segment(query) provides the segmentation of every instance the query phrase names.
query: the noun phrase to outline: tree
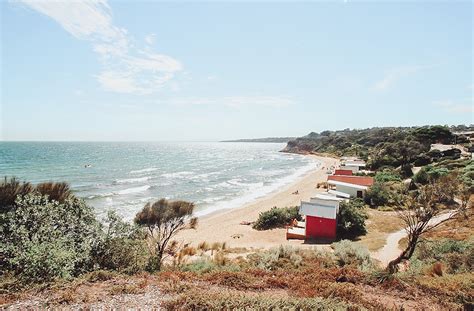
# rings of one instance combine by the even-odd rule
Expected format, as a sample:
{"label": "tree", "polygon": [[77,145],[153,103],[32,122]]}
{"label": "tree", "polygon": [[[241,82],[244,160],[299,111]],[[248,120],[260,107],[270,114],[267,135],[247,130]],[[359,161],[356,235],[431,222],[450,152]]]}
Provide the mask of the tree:
{"label": "tree", "polygon": [[430,184],[420,187],[416,195],[407,199],[405,209],[399,210],[398,214],[405,224],[408,237],[408,242],[407,246],[398,257],[388,263],[387,269],[390,273],[394,273],[398,271],[398,265],[404,260],[409,260],[412,256],[416,248],[418,242],[423,235],[437,227],[441,224],[457,216],[459,212],[463,209],[462,205],[458,207],[453,211],[442,214],[445,203],[452,203],[457,190],[458,183],[455,176],[446,176],[438,179]]}
{"label": "tree", "polygon": [[357,198],[351,200],[347,202],[342,202],[340,206],[340,212],[338,218],[337,230],[337,234],[339,238],[354,238],[360,235],[363,235],[367,233],[365,226],[365,221],[368,217],[364,210],[364,203],[361,199]]}
{"label": "tree", "polygon": [[168,249],[168,244],[172,238],[180,231],[188,227],[194,229],[197,225],[197,218],[191,217],[195,207],[194,203],[183,201],[169,201],[165,199],[161,199],[153,203],[147,203],[141,211],[136,214],[135,219],[135,223],[148,229],[148,233],[152,243],[153,251],[155,255],[155,260],[153,264],[153,269],[160,270],[165,253]]}

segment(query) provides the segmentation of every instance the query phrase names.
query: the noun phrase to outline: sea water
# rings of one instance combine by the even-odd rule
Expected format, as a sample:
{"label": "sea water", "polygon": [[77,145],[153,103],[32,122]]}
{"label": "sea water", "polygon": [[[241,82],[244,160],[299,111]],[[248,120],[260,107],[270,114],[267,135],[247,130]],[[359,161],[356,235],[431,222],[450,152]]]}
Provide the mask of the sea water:
{"label": "sea water", "polygon": [[64,181],[70,184],[76,196],[83,198],[87,203],[94,207],[98,215],[102,216],[109,210],[115,210],[127,219],[131,219],[145,204],[161,198],[186,200],[196,202],[196,215],[200,216],[222,209],[235,208],[270,193],[278,190],[319,165],[317,161],[309,157],[278,152],[286,145],[274,143],[171,142],[0,142],[0,176],[15,176],[23,180],[35,183],[47,181]]}

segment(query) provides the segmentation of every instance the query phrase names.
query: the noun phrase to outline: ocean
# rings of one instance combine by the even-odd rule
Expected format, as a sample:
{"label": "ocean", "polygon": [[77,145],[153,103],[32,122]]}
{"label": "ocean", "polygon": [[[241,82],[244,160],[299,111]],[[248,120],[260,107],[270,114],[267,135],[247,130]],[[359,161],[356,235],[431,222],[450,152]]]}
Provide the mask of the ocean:
{"label": "ocean", "polygon": [[112,208],[129,221],[146,203],[160,198],[188,200],[196,203],[196,215],[200,216],[222,209],[235,208],[277,190],[318,166],[319,162],[309,157],[278,152],[286,145],[278,143],[230,143],[208,142],[0,142],[0,176],[15,176],[23,180],[35,183],[47,181],[64,181],[70,184],[76,196],[83,198],[87,203],[93,206],[100,217]]}

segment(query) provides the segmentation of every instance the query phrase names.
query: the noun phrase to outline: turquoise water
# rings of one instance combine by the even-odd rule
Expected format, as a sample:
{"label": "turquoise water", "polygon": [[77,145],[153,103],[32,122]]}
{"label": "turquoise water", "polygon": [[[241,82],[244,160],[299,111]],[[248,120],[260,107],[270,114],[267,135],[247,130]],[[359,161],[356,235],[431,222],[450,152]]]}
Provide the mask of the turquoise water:
{"label": "turquoise water", "polygon": [[283,148],[285,144],[261,143],[242,143],[194,142],[190,143],[136,142],[0,142],[0,176],[13,176],[35,183],[46,181],[65,181],[69,183],[76,194],[94,207],[100,216],[110,209],[114,209],[126,218],[131,219],[146,202],[165,197],[169,199],[181,199],[195,202],[197,206],[196,215],[203,215],[221,209],[237,207],[278,189],[294,180],[319,164],[309,157],[277,152]]}

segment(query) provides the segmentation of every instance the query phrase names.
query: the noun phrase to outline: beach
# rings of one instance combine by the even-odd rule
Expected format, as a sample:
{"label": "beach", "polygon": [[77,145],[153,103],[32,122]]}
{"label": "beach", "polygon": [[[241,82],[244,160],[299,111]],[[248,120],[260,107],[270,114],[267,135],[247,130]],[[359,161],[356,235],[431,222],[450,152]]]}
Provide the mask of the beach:
{"label": "beach", "polygon": [[[321,182],[325,182],[327,178],[327,168],[339,163],[338,159],[313,155],[307,155],[313,157],[321,163],[318,167],[310,171],[294,182],[282,188],[254,201],[237,208],[219,211],[199,218],[197,229],[189,229],[179,232],[175,239],[179,242],[196,246],[201,242],[213,243],[218,242],[220,243],[225,242],[227,247],[252,249],[269,248],[281,245],[304,245],[304,241],[294,240],[286,241],[286,229],[280,228],[270,230],[260,231],[253,229],[251,225],[242,225],[241,222],[252,222],[256,220],[261,212],[268,210],[275,206],[280,207],[298,206],[302,200],[308,200],[317,193],[325,191],[324,189],[317,189],[317,184]],[[297,190],[299,194],[292,194]]]}

